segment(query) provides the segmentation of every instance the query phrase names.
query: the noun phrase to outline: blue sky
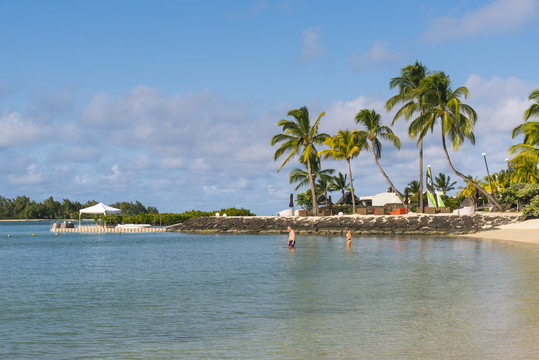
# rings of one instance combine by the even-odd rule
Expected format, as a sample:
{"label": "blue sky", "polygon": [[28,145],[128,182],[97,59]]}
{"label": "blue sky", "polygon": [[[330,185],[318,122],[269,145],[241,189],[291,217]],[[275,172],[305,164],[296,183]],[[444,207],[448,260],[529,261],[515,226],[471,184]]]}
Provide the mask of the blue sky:
{"label": "blue sky", "polygon": [[[539,84],[537,37],[539,33],[539,0],[387,1],[151,1],[0,1],[0,196],[26,195],[39,202],[52,195],[57,201],[66,198],[83,202],[92,199],[106,203],[137,200],[169,213],[195,209],[209,210],[232,206],[248,208],[263,216],[285,209],[295,186],[288,183],[288,173],[296,165],[295,161],[277,173],[280,163],[272,161],[275,149],[270,146],[270,137],[280,131],[276,124],[291,109],[307,106],[313,119],[324,110],[320,131],[335,134],[339,129],[354,128],[354,115],[363,108],[376,109],[388,126],[394,115],[384,111],[384,102],[395,93],[387,84],[404,66],[419,60],[431,70],[442,70],[450,75],[454,87],[467,86],[471,93],[466,102],[477,110],[476,145],[465,144],[451,156],[458,171],[482,178],[486,173],[481,153],[486,152],[492,172],[504,168],[512,129],[522,121],[522,113],[530,104],[526,98]],[[398,121],[393,128],[404,144],[399,152],[385,143],[381,164],[399,189],[418,177],[416,144],[408,138],[405,121]],[[372,195],[388,188],[367,151],[353,161],[354,184],[358,195]],[[425,143],[425,162],[437,172],[451,173],[440,146],[440,133],[429,134]],[[345,162],[325,161],[323,166],[346,172]]]}

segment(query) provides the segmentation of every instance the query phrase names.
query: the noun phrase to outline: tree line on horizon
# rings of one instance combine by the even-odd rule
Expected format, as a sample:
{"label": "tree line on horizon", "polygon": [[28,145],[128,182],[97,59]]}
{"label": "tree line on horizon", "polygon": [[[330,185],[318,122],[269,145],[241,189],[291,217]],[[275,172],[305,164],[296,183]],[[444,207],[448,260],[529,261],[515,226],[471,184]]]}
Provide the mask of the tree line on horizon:
{"label": "tree line on horizon", "polygon": [[[0,219],[4,220],[27,219],[66,220],[75,220],[79,219],[79,210],[98,204],[96,200],[90,200],[83,204],[77,201],[72,201],[68,199],[63,199],[62,202],[57,201],[51,196],[42,202],[37,202],[32,200],[26,196],[17,196],[14,198],[7,198],[0,195]],[[107,217],[107,223],[116,224],[122,223],[171,225],[185,221],[193,217],[208,216],[213,216],[217,212],[231,216],[255,216],[252,212],[246,209],[226,208],[215,211],[207,211],[193,210],[180,213],[160,213],[156,207],[150,206],[145,206],[139,201],[133,202],[117,202],[109,205],[121,210],[122,214]],[[101,216],[90,216],[96,222],[101,219]]]}
{"label": "tree line on horizon", "polygon": [[[442,148],[451,171],[467,184],[458,195],[463,199],[466,195],[477,199],[482,198],[501,212],[509,204],[500,202],[503,198],[502,190],[512,188],[514,194],[528,184],[537,184],[539,180],[537,165],[539,160],[539,122],[530,120],[539,117],[539,89],[533,90],[528,99],[534,103],[524,112],[524,122],[513,130],[512,139],[523,135],[523,142],[512,146],[508,150],[514,157],[507,162],[507,168],[488,177],[488,182],[464,175],[453,166],[448,149],[448,144],[456,151],[466,140],[475,145],[475,136],[473,130],[477,120],[477,112],[469,105],[462,102],[470,93],[464,85],[453,89],[449,76],[442,71],[429,71],[426,66],[417,61],[402,68],[400,75],[389,80],[389,88],[398,90],[397,94],[388,99],[385,105],[386,111],[398,109],[390,125],[401,119],[409,121],[408,136],[417,143],[419,157],[419,180],[412,180],[407,187],[409,191],[413,190],[418,200],[418,212],[424,212],[424,191],[423,140],[435,131],[439,133]],[[401,141],[389,126],[383,125],[381,115],[373,109],[360,109],[354,119],[358,128],[340,130],[334,135],[318,132],[319,125],[326,112],[320,113],[313,124],[310,119],[308,110],[306,106],[291,110],[286,114],[293,119],[281,119],[277,124],[283,130],[271,138],[271,146],[278,146],[274,155],[274,161],[284,157],[278,172],[292,159],[298,157],[302,168],[294,168],[289,175],[290,183],[298,183],[296,190],[308,184],[310,188],[306,193],[298,195],[297,200],[300,204],[311,204],[314,212],[318,212],[318,199],[323,193],[327,200],[327,192],[349,190],[354,199],[354,187],[350,161],[366,150],[371,152],[377,166],[390,188],[404,204],[403,195],[394,185],[380,163],[383,140],[400,151]],[[321,163],[322,159],[346,160],[348,174],[333,175],[334,169],[323,169]],[[438,177],[442,188],[450,184],[450,177],[440,173]],[[318,145],[325,145],[328,149],[318,150]],[[352,210],[355,214],[356,202],[352,201]],[[536,201],[538,205],[537,212],[539,217],[539,196]]]}
{"label": "tree line on horizon", "polygon": [[[98,204],[96,200],[90,200],[85,203],[63,199],[62,202],[57,201],[51,196],[42,202],[37,202],[24,195],[11,198],[0,196],[0,219],[78,219],[79,215],[79,210]],[[119,202],[109,205],[122,210],[123,215],[130,216],[135,216],[142,213],[149,214],[160,214],[156,207],[149,206],[147,207],[138,201],[133,202]]]}

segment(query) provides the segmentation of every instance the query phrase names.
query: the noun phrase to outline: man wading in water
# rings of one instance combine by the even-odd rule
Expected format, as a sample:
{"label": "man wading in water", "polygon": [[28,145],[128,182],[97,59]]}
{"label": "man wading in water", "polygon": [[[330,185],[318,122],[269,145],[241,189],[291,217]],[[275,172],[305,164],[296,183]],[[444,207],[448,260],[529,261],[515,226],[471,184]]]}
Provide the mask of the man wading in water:
{"label": "man wading in water", "polygon": [[295,233],[292,229],[291,226],[288,226],[289,235],[288,240],[288,245],[290,248],[294,248],[295,244]]}

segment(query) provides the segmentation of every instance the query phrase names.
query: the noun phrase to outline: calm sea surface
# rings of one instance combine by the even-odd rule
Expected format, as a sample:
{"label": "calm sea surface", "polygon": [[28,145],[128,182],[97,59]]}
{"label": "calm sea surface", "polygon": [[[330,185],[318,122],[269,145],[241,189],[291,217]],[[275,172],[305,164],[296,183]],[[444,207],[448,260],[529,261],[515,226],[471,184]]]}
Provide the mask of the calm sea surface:
{"label": "calm sea surface", "polygon": [[351,252],[346,250],[344,237],[299,236],[295,252],[286,247],[287,236],[201,235],[170,233],[138,234],[52,234],[48,223],[0,222],[0,359],[539,359],[539,247],[449,238],[388,237],[382,238],[366,237],[354,239]]}

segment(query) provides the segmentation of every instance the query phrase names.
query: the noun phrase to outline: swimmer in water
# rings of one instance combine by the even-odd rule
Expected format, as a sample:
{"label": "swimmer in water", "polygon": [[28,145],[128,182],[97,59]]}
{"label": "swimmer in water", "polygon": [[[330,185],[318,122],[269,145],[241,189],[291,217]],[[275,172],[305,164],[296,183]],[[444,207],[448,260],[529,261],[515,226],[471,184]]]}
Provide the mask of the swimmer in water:
{"label": "swimmer in water", "polygon": [[289,235],[288,240],[288,245],[290,248],[294,248],[295,244],[295,233],[291,227],[292,226],[288,226]]}

